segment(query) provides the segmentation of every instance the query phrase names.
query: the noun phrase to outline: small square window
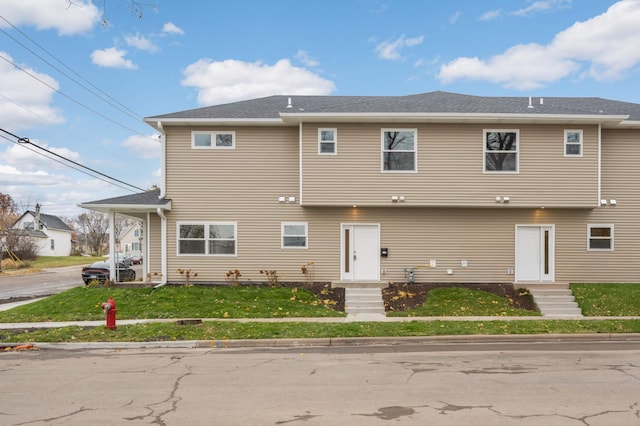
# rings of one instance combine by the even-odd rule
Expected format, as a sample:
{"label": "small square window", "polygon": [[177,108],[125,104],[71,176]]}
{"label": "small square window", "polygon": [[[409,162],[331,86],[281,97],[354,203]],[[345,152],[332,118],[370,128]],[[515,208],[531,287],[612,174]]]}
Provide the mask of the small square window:
{"label": "small square window", "polygon": [[297,248],[306,249],[308,240],[307,234],[308,226],[306,222],[297,222],[285,223],[287,222],[281,224],[282,240],[282,248]]}
{"label": "small square window", "polygon": [[320,128],[318,131],[318,153],[322,155],[335,155],[337,152],[337,129]]}
{"label": "small square window", "polygon": [[588,245],[587,247],[588,251],[613,251],[614,243],[614,229],[613,225],[590,225],[588,227]]}
{"label": "small square window", "polygon": [[230,132],[222,131],[216,131],[212,132],[192,132],[192,148],[197,149],[235,149],[235,132],[231,131]]}
{"label": "small square window", "polygon": [[564,130],[564,143],[565,149],[564,153],[565,157],[582,157],[582,150],[583,130]]}

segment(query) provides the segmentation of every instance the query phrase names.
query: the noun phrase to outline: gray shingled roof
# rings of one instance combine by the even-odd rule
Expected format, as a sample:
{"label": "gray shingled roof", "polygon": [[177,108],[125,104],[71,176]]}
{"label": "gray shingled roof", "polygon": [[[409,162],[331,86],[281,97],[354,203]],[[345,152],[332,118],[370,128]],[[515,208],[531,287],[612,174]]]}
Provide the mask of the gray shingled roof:
{"label": "gray shingled roof", "polygon": [[[533,109],[529,107],[529,97],[494,97],[476,96],[436,91],[416,95],[398,96],[273,96],[207,107],[148,117],[146,121],[174,119],[279,119],[281,113],[310,114],[324,113],[329,114],[408,113],[503,114],[590,115],[628,115],[630,121],[640,121],[640,105],[594,97],[543,97],[532,98]],[[286,108],[290,97],[292,108]]]}
{"label": "gray shingled roof", "polygon": [[111,198],[93,201],[81,204],[92,205],[138,205],[153,206],[151,205],[164,206],[171,200],[160,198],[160,190],[153,190],[145,192]]}

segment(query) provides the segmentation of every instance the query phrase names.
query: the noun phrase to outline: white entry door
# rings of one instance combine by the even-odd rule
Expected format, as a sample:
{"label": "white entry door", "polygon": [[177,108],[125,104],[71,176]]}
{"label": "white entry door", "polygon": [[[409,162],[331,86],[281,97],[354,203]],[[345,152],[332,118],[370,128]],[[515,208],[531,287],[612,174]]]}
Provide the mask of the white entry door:
{"label": "white entry door", "polygon": [[379,275],[380,264],[379,253],[379,224],[342,224],[341,229],[342,234],[341,241],[341,270],[341,280],[350,281],[379,281]]}
{"label": "white entry door", "polygon": [[554,282],[555,244],[554,229],[553,225],[516,225],[516,281],[523,282]]}

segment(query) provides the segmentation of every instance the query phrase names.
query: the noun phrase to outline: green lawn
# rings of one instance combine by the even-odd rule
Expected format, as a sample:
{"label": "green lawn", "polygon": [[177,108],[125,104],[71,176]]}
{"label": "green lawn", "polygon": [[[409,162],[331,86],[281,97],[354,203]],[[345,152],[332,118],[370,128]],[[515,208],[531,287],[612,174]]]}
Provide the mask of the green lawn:
{"label": "green lawn", "polygon": [[32,268],[42,269],[45,268],[51,268],[81,265],[87,265],[97,261],[105,261],[105,257],[74,256],[41,256],[36,259],[29,261]]}
{"label": "green lawn", "polygon": [[290,317],[317,317],[344,316],[344,314],[328,307],[312,293],[307,290],[287,287],[244,286],[238,287],[221,286],[217,287],[169,287],[155,288],[101,288],[77,287],[37,302],[17,307],[8,311],[0,312],[0,322],[23,322],[97,320],[104,318],[100,306],[112,295],[116,303],[118,319],[169,318],[267,318]]}
{"label": "green lawn", "polygon": [[427,298],[422,306],[407,311],[391,312],[387,313],[388,316],[532,316],[539,315],[541,313],[512,307],[507,299],[485,291],[469,289],[470,288],[438,288],[430,291]]}
{"label": "green lawn", "polygon": [[640,284],[618,284],[598,283],[596,284],[572,284],[571,287],[573,294],[582,310],[584,316],[640,316]]}

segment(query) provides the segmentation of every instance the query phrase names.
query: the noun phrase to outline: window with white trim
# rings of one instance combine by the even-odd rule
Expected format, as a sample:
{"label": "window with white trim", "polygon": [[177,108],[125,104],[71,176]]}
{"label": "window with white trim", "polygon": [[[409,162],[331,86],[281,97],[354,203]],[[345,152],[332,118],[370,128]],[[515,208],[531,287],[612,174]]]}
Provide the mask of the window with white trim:
{"label": "window with white trim", "polygon": [[519,130],[484,130],[484,172],[489,173],[518,173],[518,162]]}
{"label": "window with white trim", "polygon": [[281,248],[295,248],[306,249],[308,246],[308,226],[307,222],[283,222],[281,226],[282,244]]}
{"label": "window with white trim", "polygon": [[333,155],[337,154],[337,129],[333,128],[318,128],[318,154],[323,155]]}
{"label": "window with white trim", "polygon": [[613,251],[614,247],[614,226],[611,224],[587,224],[587,247],[588,251]]}
{"label": "window with white trim", "polygon": [[564,129],[564,145],[565,149],[564,153],[565,157],[582,157],[582,152],[583,130],[568,130]]}
{"label": "window with white trim", "polygon": [[382,170],[385,172],[417,172],[417,149],[416,145],[417,137],[417,129],[382,129]]}
{"label": "window with white trim", "polygon": [[235,131],[192,131],[192,149],[235,149]]}
{"label": "window with white trim", "polygon": [[184,255],[226,256],[235,256],[237,253],[237,227],[235,222],[188,223],[182,222],[177,223],[177,255]]}

